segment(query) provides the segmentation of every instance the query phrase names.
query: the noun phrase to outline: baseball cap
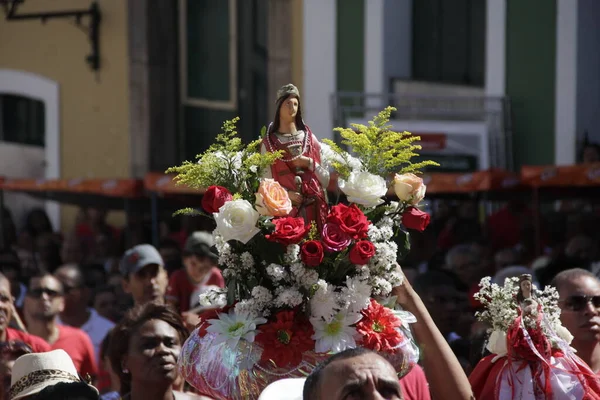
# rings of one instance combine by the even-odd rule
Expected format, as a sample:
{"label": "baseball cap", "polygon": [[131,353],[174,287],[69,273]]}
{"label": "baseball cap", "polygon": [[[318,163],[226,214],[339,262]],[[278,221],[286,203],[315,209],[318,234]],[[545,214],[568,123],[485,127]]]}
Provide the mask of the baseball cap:
{"label": "baseball cap", "polygon": [[157,249],[153,246],[149,244],[141,244],[129,249],[124,255],[120,263],[119,269],[121,274],[125,277],[137,272],[141,269],[148,265],[155,264],[162,266],[165,265]]}
{"label": "baseball cap", "polygon": [[191,234],[186,241],[184,248],[184,254],[192,254],[200,256],[207,256],[217,261],[218,257],[212,248],[214,246],[214,242],[212,234],[208,232],[200,231],[196,231]]}

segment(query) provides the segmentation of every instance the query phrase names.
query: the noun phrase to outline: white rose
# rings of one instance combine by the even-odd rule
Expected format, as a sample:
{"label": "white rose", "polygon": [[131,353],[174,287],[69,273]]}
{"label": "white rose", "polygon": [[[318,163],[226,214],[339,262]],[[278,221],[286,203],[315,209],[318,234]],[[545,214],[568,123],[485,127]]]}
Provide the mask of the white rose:
{"label": "white rose", "polygon": [[366,172],[352,172],[347,181],[340,179],[339,182],[339,186],[343,193],[348,197],[348,201],[357,204],[369,207],[373,207],[382,204],[384,201],[380,198],[386,195],[387,191],[387,186],[385,181],[382,177]]}
{"label": "white rose", "polygon": [[396,174],[394,178],[394,189],[396,194],[401,201],[407,202],[413,205],[416,205],[423,200],[426,192],[426,186],[421,178],[411,173],[400,175]]}
{"label": "white rose", "polygon": [[568,344],[570,345],[574,337],[567,328],[562,325],[558,325],[555,330],[557,335],[562,339]]}
{"label": "white rose", "polygon": [[496,354],[498,356],[503,356],[507,354],[506,336],[505,332],[496,330],[492,332],[488,341],[486,347],[492,354]]}
{"label": "white rose", "polygon": [[256,224],[259,218],[259,214],[247,200],[232,200],[223,205],[218,212],[213,214],[217,225],[216,229],[222,237],[224,241],[237,240],[245,244],[260,231],[256,226]]}

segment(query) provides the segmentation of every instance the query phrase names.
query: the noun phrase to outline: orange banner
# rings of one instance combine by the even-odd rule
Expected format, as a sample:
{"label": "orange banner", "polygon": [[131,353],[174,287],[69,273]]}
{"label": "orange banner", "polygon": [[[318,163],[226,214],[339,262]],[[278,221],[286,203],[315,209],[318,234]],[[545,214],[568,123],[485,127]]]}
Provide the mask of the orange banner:
{"label": "orange banner", "polygon": [[147,191],[163,194],[178,194],[201,195],[205,193],[205,189],[195,189],[185,185],[178,184],[173,180],[174,176],[161,173],[148,173],[144,179],[144,186]]}
{"label": "orange banner", "polygon": [[478,192],[501,191],[515,190],[521,187],[521,182],[518,175],[510,172],[498,169],[492,169],[470,173],[432,173],[423,175],[424,182],[427,186],[427,194],[444,194],[463,193]]}
{"label": "orange banner", "polygon": [[134,198],[138,198],[144,195],[142,180],[130,179],[55,179],[51,180],[41,179],[20,179],[4,178],[0,183],[0,189],[8,191],[37,192],[53,192],[91,194],[111,197]]}
{"label": "orange banner", "polygon": [[[497,169],[486,170],[472,173],[435,173],[423,175],[424,182],[427,186],[427,193],[432,194],[455,194],[474,192],[497,191],[502,191],[513,190],[521,187],[520,177],[516,174]],[[172,194],[181,194],[202,195],[205,190],[201,189],[194,189],[184,185],[179,185],[173,180],[173,176],[159,173],[148,173],[144,180],[144,187],[149,191],[167,195]],[[332,173],[330,183],[328,190],[335,193],[338,189],[336,173]],[[395,194],[392,187],[387,195],[393,196]]]}
{"label": "orange banner", "polygon": [[564,166],[523,166],[521,170],[521,178],[527,185],[535,187],[587,187],[600,186],[600,163],[594,163],[596,164]]}

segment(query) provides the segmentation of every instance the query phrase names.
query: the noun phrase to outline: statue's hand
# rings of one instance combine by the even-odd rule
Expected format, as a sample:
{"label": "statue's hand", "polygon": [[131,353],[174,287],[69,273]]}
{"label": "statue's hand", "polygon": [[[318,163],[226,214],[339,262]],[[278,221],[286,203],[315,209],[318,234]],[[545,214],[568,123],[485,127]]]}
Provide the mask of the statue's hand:
{"label": "statue's hand", "polygon": [[304,199],[304,198],[300,193],[293,191],[288,191],[288,194],[293,206],[297,207],[301,205],[303,203]]}
{"label": "statue's hand", "polygon": [[297,159],[291,162],[292,166],[296,168],[300,168],[308,170],[308,169],[312,169],[313,161],[310,157],[304,156],[302,156]]}

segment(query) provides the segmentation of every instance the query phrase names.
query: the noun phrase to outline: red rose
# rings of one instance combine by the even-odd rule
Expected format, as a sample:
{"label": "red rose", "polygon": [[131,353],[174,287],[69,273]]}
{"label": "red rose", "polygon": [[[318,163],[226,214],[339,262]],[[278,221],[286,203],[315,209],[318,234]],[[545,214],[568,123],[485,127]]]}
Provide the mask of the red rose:
{"label": "red rose", "polygon": [[343,204],[339,204],[332,207],[327,220],[336,224],[354,240],[361,239],[366,237],[370,223],[362,211],[354,204],[347,206]]}
{"label": "red rose", "polygon": [[370,259],[374,256],[376,249],[374,245],[370,241],[366,240],[361,240],[363,241],[358,241],[350,251],[349,255],[349,259],[353,264],[360,265],[366,265]]}
{"label": "red rose", "polygon": [[413,229],[421,232],[425,230],[428,225],[430,221],[430,215],[414,207],[409,207],[402,215],[402,223],[405,227],[409,229]]}
{"label": "red rose", "polygon": [[275,227],[275,229],[273,233],[265,235],[266,239],[279,243],[286,246],[299,243],[304,237],[310,229],[310,225],[305,225],[303,217],[285,217],[283,218],[278,218],[273,220]]}
{"label": "red rose", "polygon": [[322,244],[326,251],[333,252],[338,252],[342,251],[348,247],[351,243],[352,239],[347,233],[342,230],[340,226],[334,223],[326,223],[323,227],[321,234]]}
{"label": "red rose", "polygon": [[227,189],[221,186],[210,186],[206,191],[201,201],[202,207],[206,212],[211,213],[217,213],[222,206],[227,202],[232,200],[233,196]]}
{"label": "red rose", "polygon": [[304,264],[311,267],[315,267],[319,265],[322,261],[324,257],[324,252],[323,247],[319,241],[311,240],[304,243],[301,249],[301,259]]}

